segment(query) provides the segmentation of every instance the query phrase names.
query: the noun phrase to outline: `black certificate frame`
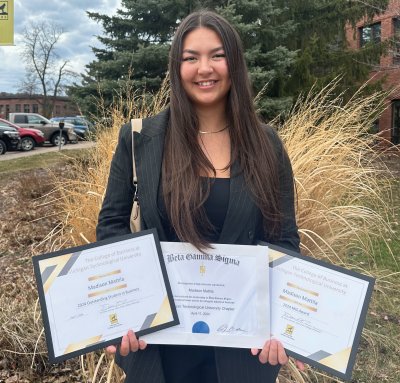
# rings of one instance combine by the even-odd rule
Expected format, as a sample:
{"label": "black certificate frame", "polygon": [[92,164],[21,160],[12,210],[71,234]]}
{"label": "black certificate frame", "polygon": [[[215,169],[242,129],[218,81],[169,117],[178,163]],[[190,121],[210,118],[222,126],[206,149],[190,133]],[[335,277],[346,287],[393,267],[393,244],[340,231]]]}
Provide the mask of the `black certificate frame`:
{"label": "black certificate frame", "polygon": [[[345,373],[334,369],[306,356],[299,354],[289,349],[285,349],[287,354],[297,359],[332,375],[340,378],[346,381],[350,381],[356,360],[357,353],[370,302],[372,295],[375,279],[369,276],[317,259],[307,256],[301,254],[266,242],[259,242],[259,245],[267,246],[273,250],[277,251],[291,257],[298,258],[303,260],[343,274],[345,274],[364,281],[368,283],[364,301],[360,313],[353,341],[351,346],[351,350]],[[273,261],[269,261],[270,269],[274,266]]]}
{"label": "black certificate frame", "polygon": [[115,345],[121,342],[122,337],[119,337],[104,341],[100,341],[77,350],[58,356],[55,355],[50,325],[48,310],[45,297],[44,285],[40,269],[40,263],[41,261],[66,255],[72,253],[78,253],[90,249],[148,235],[152,235],[154,240],[159,262],[164,283],[172,314],[172,321],[167,322],[150,327],[136,332],[136,336],[138,337],[179,324],[179,320],[168,276],[162,252],[160,243],[156,229],[149,229],[137,233],[133,233],[115,237],[89,244],[61,250],[32,257],[33,264],[44,328],[49,359],[49,363],[57,363],[91,352],[101,349],[110,345]]}

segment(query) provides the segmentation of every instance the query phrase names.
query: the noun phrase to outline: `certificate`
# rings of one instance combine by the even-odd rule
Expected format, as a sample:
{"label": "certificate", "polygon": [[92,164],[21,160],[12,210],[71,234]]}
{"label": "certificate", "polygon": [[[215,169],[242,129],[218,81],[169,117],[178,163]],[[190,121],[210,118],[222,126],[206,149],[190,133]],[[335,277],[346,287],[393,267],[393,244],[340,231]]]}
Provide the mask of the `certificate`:
{"label": "certificate", "polygon": [[374,279],[367,276],[280,248],[267,243],[269,249],[270,263],[271,333],[282,342],[289,355],[341,378],[350,381],[360,338],[373,288]]}
{"label": "certificate", "polygon": [[57,362],[102,348],[108,345],[120,343],[121,337],[130,329],[134,330],[138,336],[162,329],[179,323],[156,231],[148,230],[136,234],[132,234],[83,246],[34,257],[33,260],[50,362]]}
{"label": "certificate", "polygon": [[268,251],[265,247],[257,246],[225,245],[213,244],[213,248],[201,252],[191,245],[186,243],[161,242],[161,246],[180,322],[179,325],[141,337],[146,342],[156,344],[171,344],[200,345],[249,348],[254,347],[261,348],[269,337],[270,332],[269,313],[269,291]]}

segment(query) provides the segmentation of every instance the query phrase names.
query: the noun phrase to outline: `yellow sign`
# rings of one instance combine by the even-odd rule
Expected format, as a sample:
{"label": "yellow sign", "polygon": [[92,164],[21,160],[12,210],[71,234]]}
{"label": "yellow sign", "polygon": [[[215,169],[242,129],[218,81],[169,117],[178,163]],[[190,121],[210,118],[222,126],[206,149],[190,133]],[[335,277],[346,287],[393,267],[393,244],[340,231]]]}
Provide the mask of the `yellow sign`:
{"label": "yellow sign", "polygon": [[14,45],[14,0],[0,0],[0,46],[9,45]]}

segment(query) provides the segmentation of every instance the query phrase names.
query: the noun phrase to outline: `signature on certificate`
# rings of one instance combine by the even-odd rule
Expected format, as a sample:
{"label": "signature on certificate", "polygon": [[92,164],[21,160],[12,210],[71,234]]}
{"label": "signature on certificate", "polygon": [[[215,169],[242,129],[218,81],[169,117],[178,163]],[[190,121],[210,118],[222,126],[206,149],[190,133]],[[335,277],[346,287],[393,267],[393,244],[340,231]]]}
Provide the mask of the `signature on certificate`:
{"label": "signature on certificate", "polygon": [[288,320],[303,326],[309,329],[318,333],[319,333],[322,331],[321,329],[314,326],[311,321],[306,319],[302,318],[295,317],[290,314],[286,312],[282,315],[282,319]]}
{"label": "signature on certificate", "polygon": [[218,327],[217,332],[222,333],[234,334],[241,333],[246,333],[249,331],[240,328],[240,327],[229,326],[226,324],[222,324],[222,325]]}

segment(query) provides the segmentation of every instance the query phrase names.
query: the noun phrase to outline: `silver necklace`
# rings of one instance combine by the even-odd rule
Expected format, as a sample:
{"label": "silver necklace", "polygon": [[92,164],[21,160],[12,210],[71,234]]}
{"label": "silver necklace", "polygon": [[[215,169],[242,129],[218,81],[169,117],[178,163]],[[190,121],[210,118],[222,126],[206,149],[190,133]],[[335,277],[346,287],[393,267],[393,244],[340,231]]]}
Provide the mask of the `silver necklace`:
{"label": "silver necklace", "polygon": [[219,130],[215,131],[203,131],[199,130],[198,133],[201,134],[212,134],[221,132],[227,129],[228,127],[228,125],[223,128]]}

